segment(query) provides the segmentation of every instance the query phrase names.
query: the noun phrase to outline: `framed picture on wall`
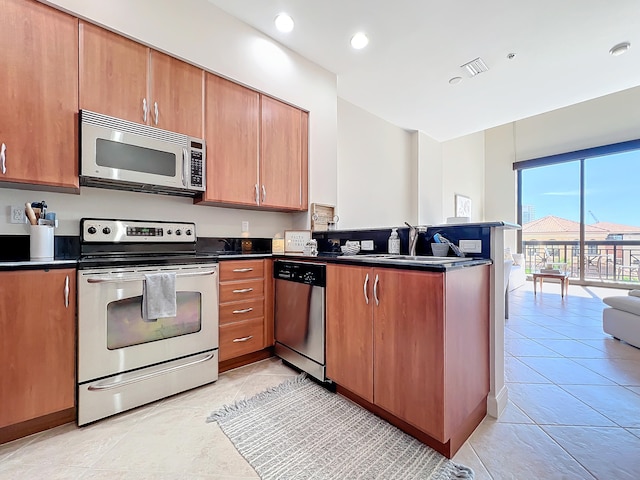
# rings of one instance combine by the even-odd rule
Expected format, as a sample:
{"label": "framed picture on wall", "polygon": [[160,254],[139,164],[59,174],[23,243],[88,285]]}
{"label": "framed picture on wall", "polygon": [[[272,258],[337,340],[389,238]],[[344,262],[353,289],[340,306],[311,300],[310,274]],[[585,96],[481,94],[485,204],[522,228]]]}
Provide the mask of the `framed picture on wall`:
{"label": "framed picture on wall", "polygon": [[459,194],[455,194],[455,211],[457,217],[471,217],[471,206],[472,208],[471,200],[469,197]]}

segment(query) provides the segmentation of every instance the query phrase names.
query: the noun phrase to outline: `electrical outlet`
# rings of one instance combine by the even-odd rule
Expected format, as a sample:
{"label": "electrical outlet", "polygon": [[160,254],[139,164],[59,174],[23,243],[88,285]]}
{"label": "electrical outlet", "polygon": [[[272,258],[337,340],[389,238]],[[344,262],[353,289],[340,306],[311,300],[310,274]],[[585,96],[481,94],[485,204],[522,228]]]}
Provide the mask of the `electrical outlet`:
{"label": "electrical outlet", "polygon": [[361,250],[366,251],[373,251],[374,249],[374,244],[373,240],[362,240],[361,243]]}
{"label": "electrical outlet", "polygon": [[465,253],[482,253],[482,240],[459,240],[459,246],[460,250]]}
{"label": "electrical outlet", "polygon": [[25,222],[25,206],[13,206],[13,204],[10,208],[10,223],[20,224]]}
{"label": "electrical outlet", "polygon": [[247,221],[242,221],[241,227],[241,231],[244,233],[249,232],[249,222]]}

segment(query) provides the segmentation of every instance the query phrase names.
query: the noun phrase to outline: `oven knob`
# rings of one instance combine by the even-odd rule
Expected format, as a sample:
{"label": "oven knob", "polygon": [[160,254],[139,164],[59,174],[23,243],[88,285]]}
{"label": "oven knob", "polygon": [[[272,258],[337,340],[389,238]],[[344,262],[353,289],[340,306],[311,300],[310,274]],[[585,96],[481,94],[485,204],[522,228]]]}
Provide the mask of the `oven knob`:
{"label": "oven knob", "polygon": [[177,229],[175,232],[176,235],[179,236],[182,234],[181,230]]}
{"label": "oven knob", "polygon": [[88,233],[91,234],[95,234],[97,230],[96,229],[94,226],[90,226],[87,230]]}
{"label": "oven knob", "polygon": [[172,234],[172,230],[170,229],[168,229],[167,232],[168,235],[171,235]]}
{"label": "oven knob", "polygon": [[189,229],[187,229],[185,233],[188,236],[192,235],[192,231]]}
{"label": "oven knob", "polygon": [[102,231],[103,233],[103,234],[107,235],[111,233],[111,229],[108,227],[104,227]]}

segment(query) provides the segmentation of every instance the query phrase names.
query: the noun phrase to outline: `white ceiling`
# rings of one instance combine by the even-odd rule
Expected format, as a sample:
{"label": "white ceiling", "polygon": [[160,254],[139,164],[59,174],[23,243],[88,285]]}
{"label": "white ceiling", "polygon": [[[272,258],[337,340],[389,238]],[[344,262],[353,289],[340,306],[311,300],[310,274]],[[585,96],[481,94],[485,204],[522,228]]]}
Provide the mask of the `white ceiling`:
{"label": "white ceiling", "polygon": [[[337,75],[340,97],[402,128],[421,131],[441,142],[446,140],[640,85],[640,0],[447,0],[208,0],[213,4]],[[275,30],[273,19],[281,10],[289,13],[295,21],[295,30],[286,35]],[[480,56],[489,67],[489,71],[472,78],[459,66]],[[356,52],[349,45],[350,37],[358,30],[364,30],[370,38],[369,47]],[[631,42],[631,50],[617,58],[607,53],[611,47],[623,41]],[[464,78],[458,85],[449,85],[448,80],[456,75]],[[507,55],[513,52],[517,57],[508,61]]]}

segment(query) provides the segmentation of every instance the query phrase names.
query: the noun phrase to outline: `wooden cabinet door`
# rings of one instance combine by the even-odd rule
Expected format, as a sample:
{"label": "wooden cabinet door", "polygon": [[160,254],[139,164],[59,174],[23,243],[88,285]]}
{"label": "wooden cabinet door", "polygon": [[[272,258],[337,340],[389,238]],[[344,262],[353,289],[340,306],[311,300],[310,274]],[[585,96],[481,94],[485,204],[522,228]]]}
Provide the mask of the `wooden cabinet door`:
{"label": "wooden cabinet door", "polygon": [[[0,273],[0,361],[3,370],[0,379],[0,427],[10,425],[74,407],[75,401],[75,321],[76,275],[73,269],[59,269],[61,270],[5,272]],[[68,282],[68,304],[65,304],[65,286]]]}
{"label": "wooden cabinet door", "polygon": [[351,266],[327,265],[326,298],[326,360],[327,376],[335,382],[370,402],[374,401],[373,356],[373,328],[372,307],[374,300],[372,295],[373,277],[373,269]]}
{"label": "wooden cabinet door", "polygon": [[160,52],[151,50],[150,104],[149,125],[198,138],[203,138],[203,70]]}
{"label": "wooden cabinet door", "polygon": [[444,404],[444,367],[443,274],[390,269],[374,269],[378,304],[374,306],[374,403],[382,408],[417,427],[440,441],[445,441],[443,430]]}
{"label": "wooden cabinet door", "polygon": [[146,123],[143,108],[143,100],[149,102],[148,89],[149,49],[145,46],[94,25],[80,21],[80,108],[139,123]]}
{"label": "wooden cabinet door", "polygon": [[206,190],[202,200],[206,203],[218,203],[257,206],[258,171],[260,115],[260,97],[257,92],[212,74],[206,73],[205,137],[207,148],[207,177]]}
{"label": "wooden cabinet door", "polygon": [[74,189],[79,189],[77,145],[78,78],[78,19],[34,1],[14,0],[0,0],[0,93],[1,112],[0,119],[0,147],[3,151],[4,161],[0,160],[0,181],[34,184]]}
{"label": "wooden cabinet door", "polygon": [[263,95],[261,99],[261,131],[260,204],[265,207],[276,209],[291,210],[301,210],[303,195],[302,188],[302,148],[301,133],[303,120],[301,110],[271,98]]}

